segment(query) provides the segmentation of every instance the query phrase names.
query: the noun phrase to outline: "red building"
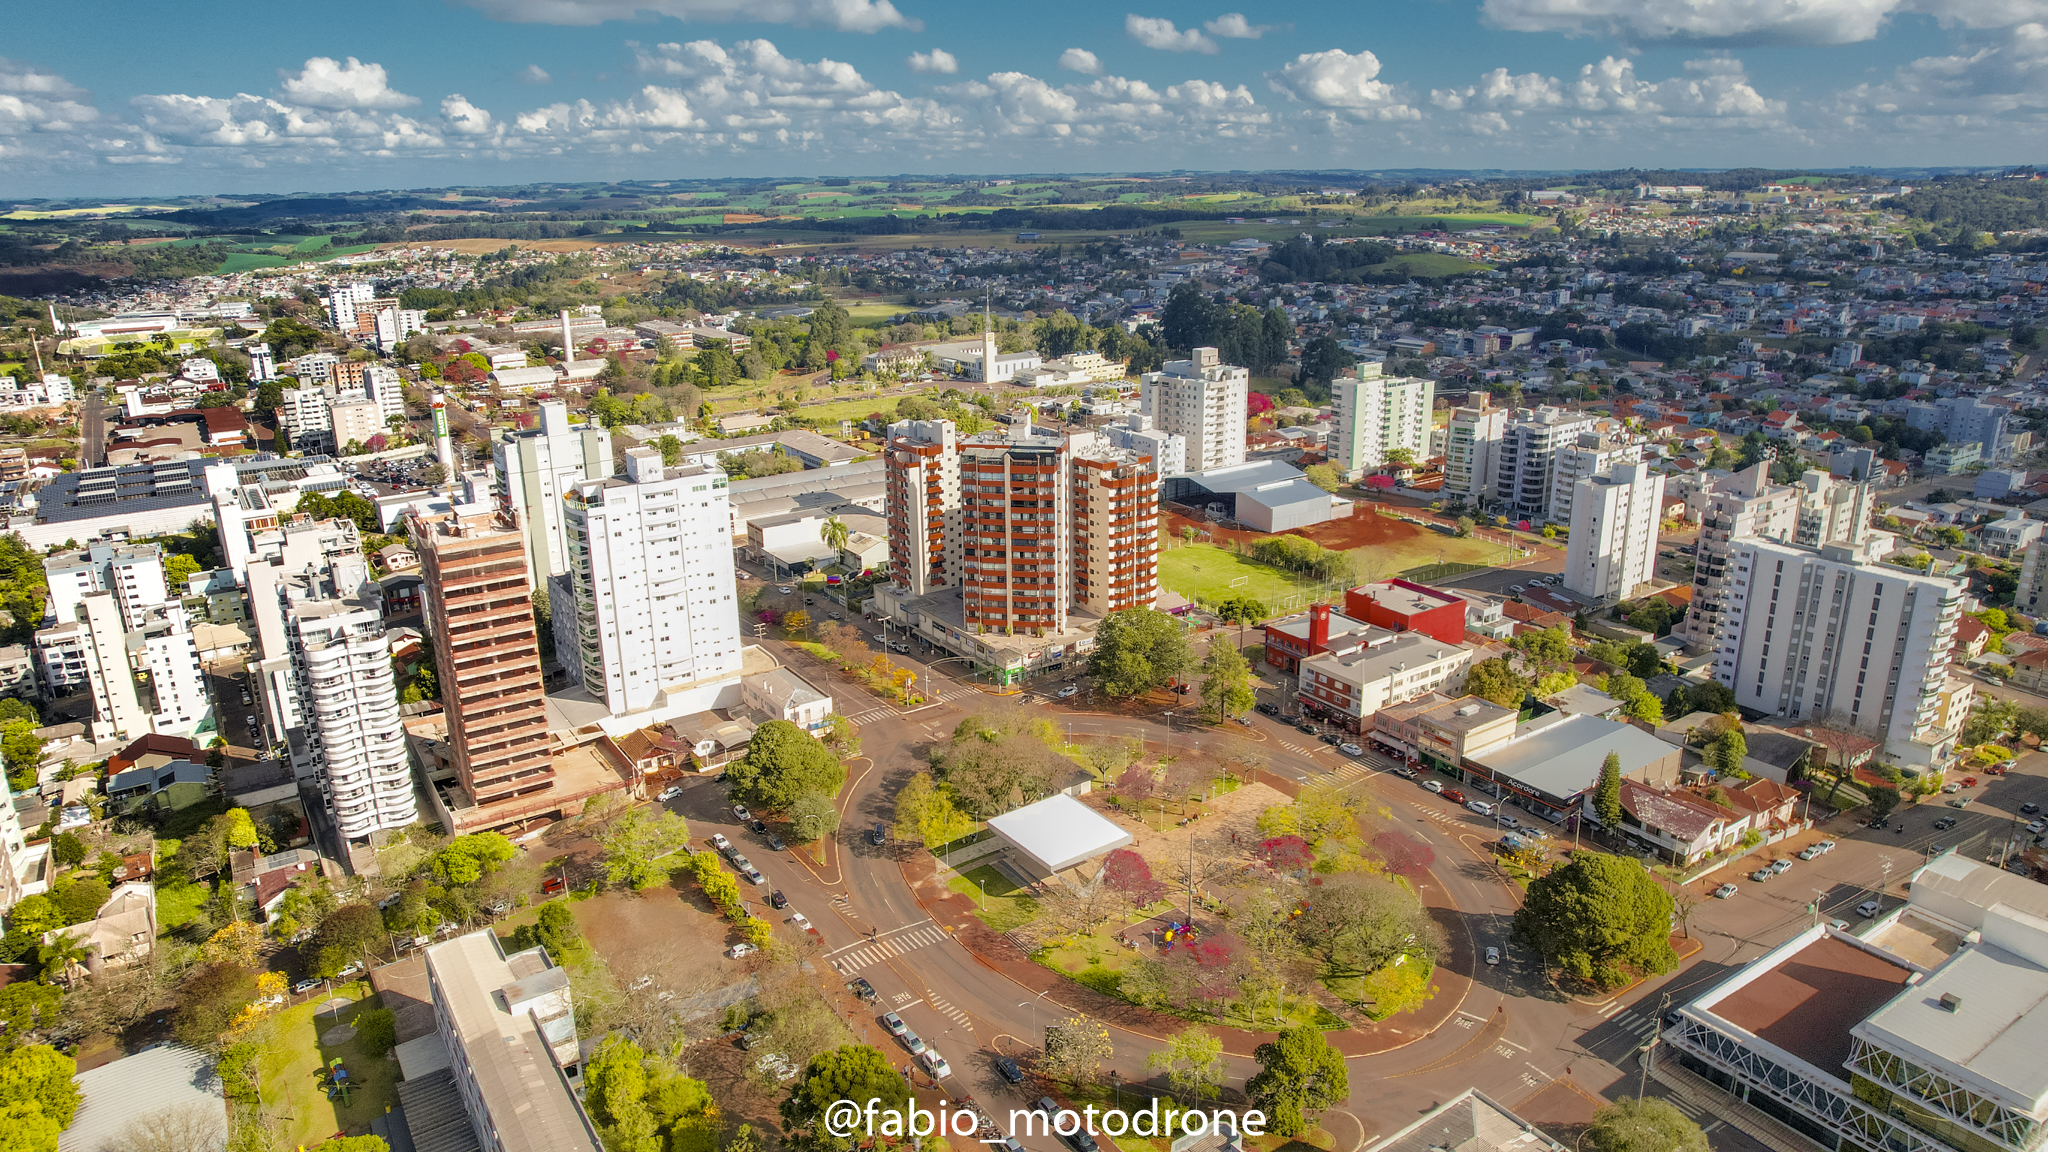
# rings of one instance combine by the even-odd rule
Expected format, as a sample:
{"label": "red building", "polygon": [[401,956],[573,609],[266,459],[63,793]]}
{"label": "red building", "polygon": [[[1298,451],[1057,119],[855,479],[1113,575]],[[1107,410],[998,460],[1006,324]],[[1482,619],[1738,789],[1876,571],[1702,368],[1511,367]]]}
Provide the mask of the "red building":
{"label": "red building", "polygon": [[1332,639],[1365,631],[1367,622],[1333,612],[1331,605],[1316,604],[1305,613],[1270,622],[1265,627],[1265,662],[1288,673],[1298,670],[1301,661],[1329,650]]}
{"label": "red building", "polygon": [[1466,601],[1447,592],[1401,579],[1392,579],[1353,588],[1346,592],[1344,614],[1351,619],[1397,632],[1420,632],[1444,643],[1459,645],[1465,638]]}

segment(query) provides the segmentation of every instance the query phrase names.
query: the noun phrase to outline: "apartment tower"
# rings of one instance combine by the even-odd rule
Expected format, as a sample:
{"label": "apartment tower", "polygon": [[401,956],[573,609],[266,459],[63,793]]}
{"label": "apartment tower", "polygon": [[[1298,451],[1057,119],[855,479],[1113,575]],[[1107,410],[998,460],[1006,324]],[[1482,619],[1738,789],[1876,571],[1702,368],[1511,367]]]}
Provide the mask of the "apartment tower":
{"label": "apartment tower", "polygon": [[423,610],[436,661],[454,763],[460,784],[481,807],[550,789],[553,778],[527,555],[529,536],[506,517],[448,515],[433,519],[414,516],[408,524],[424,577]]}
{"label": "apartment tower", "polygon": [[1654,578],[1665,478],[1640,463],[1627,463],[1576,482],[1563,586],[1573,592],[1607,605],[1629,597],[1635,588]]}
{"label": "apartment tower", "polygon": [[886,432],[885,483],[891,581],[914,598],[957,584],[960,573],[961,482],[959,444],[953,422],[905,420],[889,425]]}
{"label": "apartment tower", "polygon": [[1074,528],[1068,517],[1071,505],[1068,445],[1064,436],[1033,430],[975,436],[960,442],[962,573],[964,620],[970,630],[1054,635],[1066,631],[1073,574]]}
{"label": "apartment tower", "polygon": [[1446,435],[1444,495],[1476,505],[1496,499],[1496,468],[1508,417],[1508,410],[1488,407],[1486,394],[1475,391],[1471,396],[1473,404],[1453,409]]}
{"label": "apartment tower", "polygon": [[1576,442],[1577,434],[1591,430],[1593,420],[1589,416],[1549,406],[1534,409],[1521,409],[1506,425],[1497,458],[1495,495],[1505,513],[1516,519],[1541,519],[1547,517],[1558,449]]}
{"label": "apartment tower", "polygon": [[1331,455],[1347,478],[1355,479],[1386,462],[1390,452],[1404,448],[1418,464],[1429,455],[1435,384],[1429,379],[1383,376],[1380,362],[1357,364],[1351,376],[1332,381],[1333,422]]}
{"label": "apartment tower", "polygon": [[565,402],[545,401],[539,404],[539,427],[530,430],[501,432],[493,450],[493,489],[501,510],[518,524],[526,541],[527,561],[535,587],[545,587],[551,577],[569,570],[566,560],[567,535],[563,520],[563,495],[583,480],[602,480],[613,474],[613,447],[609,431],[595,423],[571,423]]}
{"label": "apartment tower", "polygon": [[1070,438],[1073,542],[1072,607],[1099,616],[1134,607],[1150,607],[1157,599],[1158,506],[1161,473],[1151,455],[1138,450],[1112,447],[1098,436],[1083,434]]}
{"label": "apartment tower", "polygon": [[1186,468],[1196,472],[1244,464],[1249,386],[1249,369],[1222,364],[1216,348],[1193,348],[1190,360],[1166,361],[1162,371],[1141,376],[1141,411],[1161,431],[1183,437],[1186,443]]}

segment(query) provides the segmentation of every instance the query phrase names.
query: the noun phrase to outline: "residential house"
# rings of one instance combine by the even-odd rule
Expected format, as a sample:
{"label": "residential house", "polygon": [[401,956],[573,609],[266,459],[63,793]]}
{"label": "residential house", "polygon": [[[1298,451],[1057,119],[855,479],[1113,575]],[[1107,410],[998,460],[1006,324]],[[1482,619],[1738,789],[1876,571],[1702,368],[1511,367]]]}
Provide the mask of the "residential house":
{"label": "residential house", "polygon": [[598,753],[627,779],[629,790],[644,798],[652,786],[678,774],[689,762],[690,750],[676,734],[662,727],[650,727],[600,739],[596,745]]}
{"label": "residential house", "polygon": [[155,891],[152,884],[145,882],[127,882],[119,885],[101,906],[92,920],[45,933],[41,942],[46,945],[54,944],[59,936],[66,936],[78,942],[85,951],[83,966],[88,974],[97,974],[110,968],[124,967],[148,956],[153,948],[157,925]]}

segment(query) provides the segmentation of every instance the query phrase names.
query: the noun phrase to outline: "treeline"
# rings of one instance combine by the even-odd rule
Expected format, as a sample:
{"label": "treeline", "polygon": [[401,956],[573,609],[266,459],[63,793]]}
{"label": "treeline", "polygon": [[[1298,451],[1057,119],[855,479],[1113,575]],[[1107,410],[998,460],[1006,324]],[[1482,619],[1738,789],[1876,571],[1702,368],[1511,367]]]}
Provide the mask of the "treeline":
{"label": "treeline", "polygon": [[1887,201],[1888,206],[1914,219],[1967,232],[1991,232],[2012,231],[2048,226],[2048,182],[2014,179],[1987,180],[1963,178],[1944,178]]}
{"label": "treeline", "polygon": [[1366,279],[1363,268],[1388,262],[1396,257],[1396,250],[1387,245],[1370,242],[1331,244],[1318,239],[1312,240],[1297,236],[1271,250],[1260,270],[1261,278],[1269,282],[1307,281],[1321,283],[1361,283]]}

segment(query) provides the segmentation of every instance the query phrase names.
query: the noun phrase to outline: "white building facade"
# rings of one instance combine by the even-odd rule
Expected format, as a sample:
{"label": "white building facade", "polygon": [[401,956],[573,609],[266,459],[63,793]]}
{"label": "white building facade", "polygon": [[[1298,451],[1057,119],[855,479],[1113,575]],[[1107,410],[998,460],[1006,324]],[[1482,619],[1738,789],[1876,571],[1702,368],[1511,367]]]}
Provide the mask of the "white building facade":
{"label": "white building facade", "polygon": [[571,424],[565,402],[549,401],[541,403],[538,429],[502,433],[494,448],[493,489],[502,510],[515,517],[527,539],[528,558],[535,587],[543,587],[552,576],[570,570],[566,562],[567,532],[561,499],[582,482],[609,478],[613,473],[611,433],[597,423]]}
{"label": "white building facade", "polygon": [[1446,433],[1444,494],[1474,504],[1497,499],[1496,468],[1508,418],[1507,410],[1486,407],[1484,394],[1475,393],[1476,405],[1453,409]]}
{"label": "white building facade", "polygon": [[1579,482],[1606,473],[1617,465],[1638,462],[1642,456],[1640,448],[1594,432],[1582,432],[1557,450],[1553,466],[1548,519],[1561,524],[1571,524],[1575,489]]}
{"label": "white building facade", "polygon": [[1348,479],[1355,479],[1387,462],[1389,453],[1404,448],[1418,464],[1429,455],[1435,382],[1421,378],[1384,376],[1378,361],[1358,364],[1352,376],[1332,381],[1332,439],[1330,455]]}
{"label": "white building facade", "polygon": [[1186,444],[1185,465],[1188,472],[1241,465],[1245,458],[1249,370],[1242,367],[1221,364],[1217,348],[1194,348],[1190,360],[1168,361],[1161,372],[1145,374],[1141,380],[1141,411],[1158,430],[1181,437]]}
{"label": "white building facade", "polygon": [[1640,463],[1626,463],[1576,483],[1564,578],[1564,588],[1604,604],[1628,598],[1634,589],[1654,578],[1665,478]]}
{"label": "white building facade", "polygon": [[1547,518],[1557,452],[1561,447],[1574,442],[1579,433],[1592,430],[1593,418],[1582,414],[1547,406],[1520,410],[1507,422],[1497,455],[1495,497],[1510,518],[1535,520]]}

